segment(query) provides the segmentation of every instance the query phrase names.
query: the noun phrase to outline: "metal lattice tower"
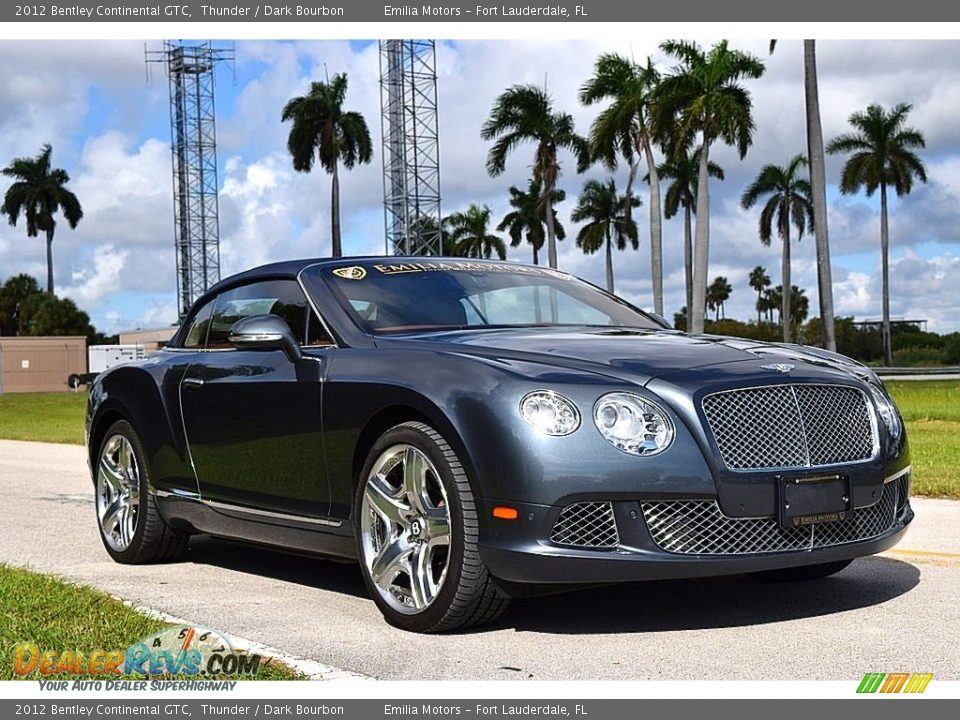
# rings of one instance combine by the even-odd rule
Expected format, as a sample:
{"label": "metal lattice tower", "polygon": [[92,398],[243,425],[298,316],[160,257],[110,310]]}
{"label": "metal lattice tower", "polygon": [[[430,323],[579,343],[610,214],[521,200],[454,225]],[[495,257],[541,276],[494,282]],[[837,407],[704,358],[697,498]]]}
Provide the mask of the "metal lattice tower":
{"label": "metal lattice tower", "polygon": [[441,230],[439,152],[435,40],[382,40],[379,44],[380,53],[383,154],[383,172],[386,244],[387,253],[421,256],[442,255]]}
{"label": "metal lattice tower", "polygon": [[218,183],[214,97],[216,63],[223,61],[234,62],[234,49],[217,49],[209,41],[193,45],[165,40],[163,50],[145,51],[147,63],[163,63],[168,77],[169,86],[174,205],[174,224],[179,316],[182,320],[196,299],[220,278],[219,223],[218,218]]}

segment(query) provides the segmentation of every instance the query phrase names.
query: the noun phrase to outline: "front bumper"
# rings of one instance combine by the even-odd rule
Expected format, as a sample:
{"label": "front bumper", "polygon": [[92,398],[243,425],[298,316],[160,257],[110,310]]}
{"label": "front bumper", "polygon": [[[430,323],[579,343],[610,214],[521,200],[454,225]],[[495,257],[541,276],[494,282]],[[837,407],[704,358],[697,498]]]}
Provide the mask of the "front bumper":
{"label": "front bumper", "polygon": [[611,503],[616,520],[618,541],[614,547],[592,549],[564,546],[550,541],[550,529],[557,520],[559,507],[512,503],[520,512],[517,521],[495,521],[483,535],[480,546],[481,557],[493,576],[508,583],[573,585],[730,575],[846,560],[879,553],[897,544],[904,535],[914,516],[904,489],[904,496],[895,502],[887,522],[869,537],[847,542],[841,538],[833,543],[765,552],[698,553],[689,551],[677,552],[667,551],[655,540],[648,527],[642,503],[637,501],[615,501]]}

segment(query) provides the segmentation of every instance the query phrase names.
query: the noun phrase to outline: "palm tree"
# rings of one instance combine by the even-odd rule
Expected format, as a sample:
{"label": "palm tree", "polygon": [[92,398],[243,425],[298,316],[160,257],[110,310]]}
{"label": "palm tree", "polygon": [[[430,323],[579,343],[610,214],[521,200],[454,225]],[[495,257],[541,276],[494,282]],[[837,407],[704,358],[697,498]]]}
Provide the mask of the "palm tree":
{"label": "palm tree", "polygon": [[372,145],[370,133],[364,118],[359,112],[343,110],[348,83],[346,74],[335,74],[329,82],[312,82],[308,93],[291,99],[282,110],[282,122],[293,121],[286,145],[292,157],[294,170],[301,172],[310,172],[316,157],[325,171],[332,175],[331,198],[331,233],[333,258],[342,256],[339,198],[339,165],[341,161],[346,169],[351,169],[357,164],[370,163],[372,155]]}
{"label": "palm tree", "polygon": [[656,124],[663,134],[669,133],[672,137],[671,144],[675,150],[689,146],[695,136],[699,135],[701,147],[697,191],[697,216],[695,232],[693,302],[690,308],[690,333],[701,334],[704,328],[705,298],[709,258],[709,154],[712,144],[718,140],[736,147],[742,160],[751,144],[754,127],[750,94],[739,82],[744,79],[759,78],[764,73],[764,64],[752,54],[730,49],[726,40],[718,42],[706,53],[698,44],[688,41],[666,41],[661,46],[662,51],[679,61],[673,73],[662,80]]}
{"label": "palm tree", "polygon": [[659,176],[652,150],[650,119],[660,76],[650,57],[644,66],[615,53],[604,53],[597,59],[593,77],[581,87],[579,98],[582,104],[591,105],[606,100],[611,102],[598,116],[591,127],[590,146],[592,158],[601,160],[611,172],[616,170],[619,154],[630,167],[624,196],[627,216],[631,216],[634,183],[642,157],[648,167],[652,282],[655,313],[663,316],[663,271]]}
{"label": "palm tree", "polygon": [[883,341],[885,363],[889,366],[892,362],[889,302],[889,240],[887,190],[891,184],[898,197],[911,193],[915,177],[925,183],[927,178],[924,164],[913,150],[925,148],[925,139],[919,130],[905,126],[906,118],[913,106],[900,103],[888,112],[880,105],[872,104],[865,111],[852,114],[848,120],[857,131],[836,137],[828,144],[827,151],[833,154],[843,153],[850,155],[843,168],[840,187],[842,193],[848,195],[855,194],[863,188],[869,198],[879,187],[881,211],[881,234]]}
{"label": "palm tree", "polygon": [[[833,297],[832,275],[828,231],[824,147],[819,100],[815,39],[803,40],[805,101],[810,182],[813,202],[814,234],[816,243],[818,276],[818,289],[821,323],[821,339],[823,347],[832,351],[836,351],[835,315]],[[771,40],[770,53],[774,51],[777,40]]]}
{"label": "palm tree", "polygon": [[451,214],[443,222],[450,228],[450,239],[454,250],[453,254],[461,257],[488,258],[495,252],[498,258],[502,260],[506,258],[506,247],[504,242],[499,236],[491,234],[488,229],[491,218],[491,209],[485,205],[481,207],[476,204],[471,204],[467,210]]}
{"label": "palm tree", "polygon": [[[668,219],[674,217],[682,206],[684,210],[684,252],[685,274],[686,306],[692,307],[693,274],[692,216],[696,211],[697,180],[699,164],[699,150],[691,155],[685,148],[676,152],[667,153],[668,159],[657,167],[660,176],[670,181],[664,199],[664,216]],[[725,171],[711,160],[708,164],[708,175],[723,181]]]}
{"label": "palm tree", "polygon": [[590,180],[586,182],[571,215],[572,222],[587,222],[579,231],[576,245],[588,254],[593,254],[603,247],[606,255],[606,285],[609,292],[614,293],[614,280],[612,250],[614,245],[621,251],[625,250],[628,244],[635,250],[639,247],[638,234],[636,222],[626,208],[641,206],[639,198],[629,198],[618,195],[615,182],[612,178],[605,183],[597,180]]}
{"label": "palm tree", "polygon": [[757,312],[757,323],[760,324],[761,320],[761,313],[764,309],[763,297],[763,293],[766,288],[770,286],[771,280],[764,267],[760,266],[756,266],[751,272],[749,278],[750,287],[758,293],[756,306]]}
{"label": "palm tree", "polygon": [[52,146],[46,143],[36,158],[23,157],[14,159],[1,173],[14,180],[5,193],[0,213],[6,215],[11,226],[15,227],[22,212],[25,218],[28,237],[37,237],[41,231],[46,235],[47,293],[54,295],[54,283],[52,246],[56,227],[56,213],[61,212],[71,229],[75,229],[83,216],[83,211],[77,196],[65,187],[71,178],[64,169],[51,167]]}
{"label": "palm tree", "polygon": [[791,318],[793,326],[795,329],[795,335],[799,335],[799,328],[804,323],[808,316],[809,312],[809,298],[805,295],[805,290],[794,285],[791,289]]}
{"label": "palm tree", "polygon": [[517,146],[526,142],[535,143],[533,178],[542,184],[541,202],[544,208],[547,233],[548,263],[551,268],[557,268],[556,234],[553,211],[560,168],[558,150],[562,148],[571,151],[576,157],[579,171],[585,170],[590,161],[588,142],[575,132],[574,118],[570,114],[555,111],[550,95],[543,89],[529,85],[513,85],[499,96],[481,130],[482,140],[496,140],[488,154],[487,171],[493,178],[504,173],[507,155]]}
{"label": "palm tree", "polygon": [[[509,187],[510,205],[515,209],[505,215],[497,227],[498,232],[508,232],[512,247],[518,247],[525,239],[532,247],[534,265],[539,265],[539,253],[542,249],[546,238],[546,222],[545,205],[541,202],[542,194],[541,182],[531,178],[526,193],[514,186]],[[554,227],[557,240],[562,241],[566,236],[565,229],[557,217],[556,211],[552,210]],[[565,191],[556,189],[553,198],[554,203],[562,202],[565,198]]]}
{"label": "palm tree", "polygon": [[[791,159],[785,168],[770,164],[763,167],[757,177],[744,192],[741,198],[741,206],[745,209],[751,209],[762,197],[768,197],[759,218],[759,231],[761,242],[766,246],[770,246],[774,222],[782,244],[781,285],[791,288],[791,227],[796,226],[800,240],[806,229],[814,224],[810,184],[806,178],[799,176],[801,168],[806,167],[806,158],[799,154]],[[784,342],[789,342],[792,335],[790,327],[790,305],[791,297],[789,293],[784,293],[782,299],[783,336]]]}
{"label": "palm tree", "polygon": [[732,292],[732,287],[726,277],[722,276],[717,276],[707,290],[707,303],[710,308],[716,310],[715,320],[719,320],[722,312],[725,319],[725,303],[729,298]]}

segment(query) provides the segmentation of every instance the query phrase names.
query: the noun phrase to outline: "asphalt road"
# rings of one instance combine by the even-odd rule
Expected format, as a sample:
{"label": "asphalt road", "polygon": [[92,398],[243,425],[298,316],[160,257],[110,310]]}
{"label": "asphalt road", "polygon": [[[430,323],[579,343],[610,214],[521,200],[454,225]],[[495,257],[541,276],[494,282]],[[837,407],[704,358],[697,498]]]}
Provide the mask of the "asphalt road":
{"label": "asphalt road", "polygon": [[859,679],[866,671],[926,671],[941,679],[960,679],[960,501],[915,500],[918,519],[904,544],[886,555],[859,560],[837,577],[809,584],[765,584],[745,578],[644,583],[516,602],[496,625],[466,634],[424,637],[407,634],[387,626],[365,593],[357,567],[200,538],[192,542],[187,561],[176,564],[132,567],[114,564],[103,549],[96,530],[92,492],[80,447],[0,440],[0,561],[55,573],[143,605],[335,667],[383,679]]}

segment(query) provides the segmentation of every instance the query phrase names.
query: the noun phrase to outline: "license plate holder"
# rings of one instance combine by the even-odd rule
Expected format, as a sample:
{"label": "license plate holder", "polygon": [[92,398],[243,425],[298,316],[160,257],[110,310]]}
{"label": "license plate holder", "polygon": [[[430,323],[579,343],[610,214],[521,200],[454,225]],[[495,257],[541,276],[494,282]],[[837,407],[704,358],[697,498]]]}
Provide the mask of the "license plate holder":
{"label": "license plate holder", "polygon": [[778,518],[781,526],[787,528],[839,522],[852,519],[854,511],[849,477],[835,474],[808,476],[783,476],[779,477],[778,498]]}

